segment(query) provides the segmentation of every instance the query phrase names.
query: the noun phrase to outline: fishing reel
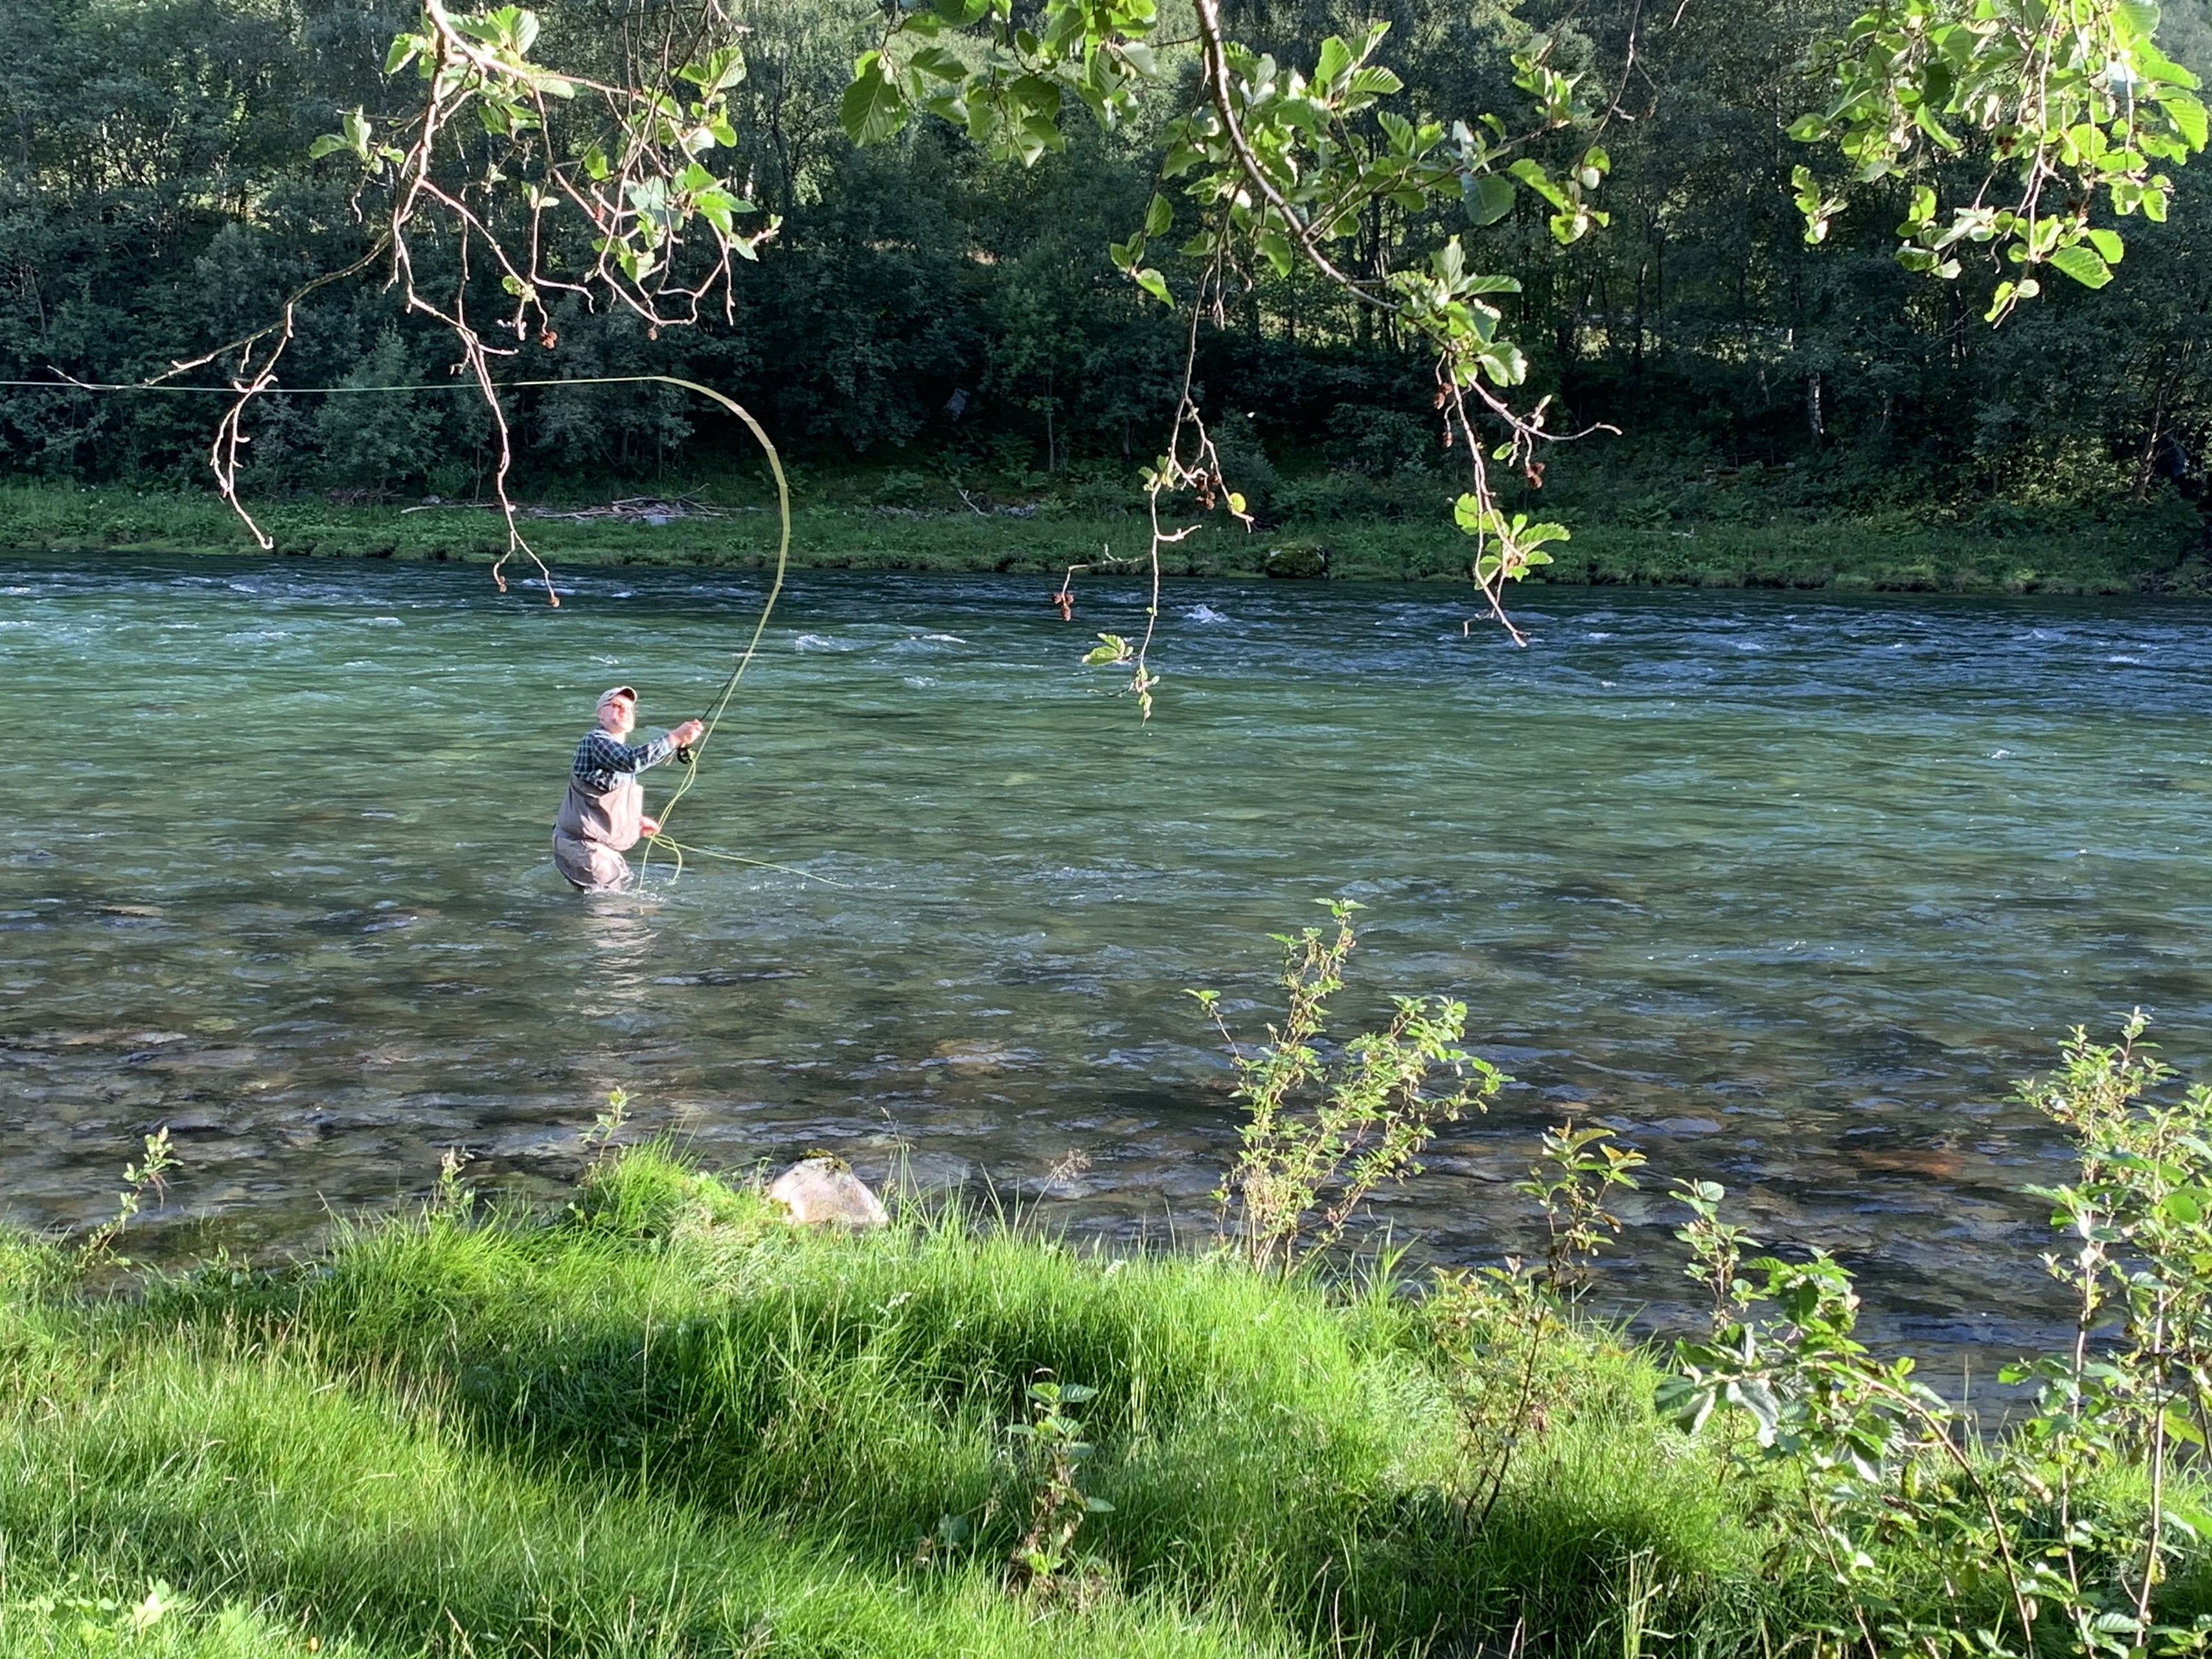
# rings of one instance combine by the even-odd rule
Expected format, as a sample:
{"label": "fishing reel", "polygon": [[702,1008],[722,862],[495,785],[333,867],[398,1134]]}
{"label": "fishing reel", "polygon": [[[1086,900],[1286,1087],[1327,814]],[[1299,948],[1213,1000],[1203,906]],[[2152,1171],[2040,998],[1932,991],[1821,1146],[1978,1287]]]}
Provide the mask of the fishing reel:
{"label": "fishing reel", "polygon": [[696,757],[696,753],[691,745],[685,744],[678,746],[673,757],[682,765],[688,768],[694,764]]}

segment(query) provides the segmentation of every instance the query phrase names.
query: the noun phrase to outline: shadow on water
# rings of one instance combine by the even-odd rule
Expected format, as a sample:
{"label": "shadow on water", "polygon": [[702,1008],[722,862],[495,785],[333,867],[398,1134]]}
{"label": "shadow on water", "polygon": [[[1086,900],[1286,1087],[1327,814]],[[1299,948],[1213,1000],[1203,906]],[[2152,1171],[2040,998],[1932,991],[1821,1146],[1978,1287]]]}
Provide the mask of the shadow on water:
{"label": "shadow on water", "polygon": [[2041,1217],[2021,1195],[2063,1152],[2008,1095],[2067,1028],[2143,1004],[2185,1070],[2212,1036],[2212,972],[2201,964],[2212,878],[2199,854],[2212,686],[2196,608],[2084,601],[1856,601],[1745,593],[1535,592],[1532,650],[1459,635],[1456,596],[1427,590],[1178,584],[1162,654],[1167,695],[1149,726],[1078,656],[1084,640],[1138,613],[1139,592],[1099,582],[1071,629],[1023,580],[805,574],[678,829],[689,839],[824,877],[695,862],[680,881],[607,902],[568,894],[544,857],[568,753],[603,684],[638,684],[648,721],[690,714],[723,673],[758,585],[742,574],[586,574],[561,611],[495,598],[470,571],[241,562],[1,566],[0,672],[37,691],[46,798],[0,833],[1,1213],[40,1226],[93,1216],[140,1133],[167,1121],[186,1163],[164,1214],[176,1242],[279,1252],[312,1243],[327,1216],[419,1195],[456,1144],[482,1176],[550,1195],[577,1173],[576,1133],[613,1085],[707,1160],[736,1166],[830,1147],[879,1176],[907,1147],[931,1184],[1045,1194],[1065,1224],[1124,1238],[1200,1227],[1234,1129],[1224,1066],[1181,991],[1209,984],[1256,1030],[1278,932],[1333,890],[1370,907],[1346,1016],[1373,1017],[1392,990],[1466,996],[1476,1042],[1521,1079],[1491,1115],[1455,1130],[1384,1219],[1448,1260],[1489,1260],[1530,1242],[1531,1219],[1510,1191],[1543,1124],[1569,1115],[1613,1125],[1651,1157],[1607,1290],[1662,1322],[1684,1302],[1664,1182],[1692,1173],[1725,1181],[1765,1239],[1827,1245],[1866,1274],[1874,1329],[1927,1348],[2008,1348],[2053,1316],[2034,1262]]}

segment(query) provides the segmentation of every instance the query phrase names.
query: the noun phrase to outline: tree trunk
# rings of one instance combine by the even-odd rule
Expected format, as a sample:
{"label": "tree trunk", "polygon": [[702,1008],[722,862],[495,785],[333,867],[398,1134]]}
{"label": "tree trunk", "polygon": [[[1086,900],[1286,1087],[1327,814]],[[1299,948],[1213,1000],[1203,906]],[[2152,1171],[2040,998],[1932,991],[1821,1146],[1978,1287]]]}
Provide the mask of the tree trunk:
{"label": "tree trunk", "polygon": [[2169,392],[2177,376],[2186,368],[2195,345],[2193,338],[2185,349],[2178,362],[2172,362],[2160,380],[2131,492],[2131,498],[2139,503],[2146,500],[2155,470],[2159,444],[2165,429],[2165,419]]}
{"label": "tree trunk", "polygon": [[1646,305],[1646,282],[1650,266],[1649,254],[1638,263],[1634,286],[1632,308],[1632,340],[1630,358],[1631,376],[1640,378],[1644,371]]}

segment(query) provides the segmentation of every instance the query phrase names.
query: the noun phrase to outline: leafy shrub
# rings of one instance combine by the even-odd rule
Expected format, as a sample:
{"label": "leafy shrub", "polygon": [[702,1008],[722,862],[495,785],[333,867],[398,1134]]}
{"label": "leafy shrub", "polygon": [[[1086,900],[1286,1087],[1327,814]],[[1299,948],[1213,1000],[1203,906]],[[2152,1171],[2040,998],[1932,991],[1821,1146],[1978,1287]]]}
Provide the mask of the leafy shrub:
{"label": "leafy shrub", "polygon": [[878,481],[873,494],[874,504],[914,508],[925,505],[930,495],[929,482],[921,475],[910,471],[897,470],[886,472]]}
{"label": "leafy shrub", "polygon": [[2066,1244],[2045,1262],[2075,1299],[2078,1333],[2070,1348],[2007,1368],[2002,1380],[2034,1388],[2033,1409],[1992,1437],[1914,1377],[1910,1358],[1876,1358],[1854,1336],[1858,1300],[1847,1273],[1822,1251],[1801,1262],[1741,1256],[1750,1237],[1718,1220],[1719,1187],[1703,1182],[1686,1190],[1693,1271],[1715,1297],[1711,1336],[1677,1344],[1680,1371],[1662,1389],[1662,1402],[1693,1430],[1719,1413],[1747,1419],[1752,1434],[1728,1441],[1732,1457],[1779,1471],[1791,1498],[1779,1512],[1795,1548],[1826,1572],[1839,1603],[1820,1634],[1869,1656],[1900,1651],[2033,1656],[2055,1640],[2083,1655],[2178,1654],[2212,1649],[2212,1612],[2185,1577],[2179,1596],[2168,1589],[2177,1559],[2201,1553],[2212,1521],[2198,1505],[2212,1434],[2212,1089],[2160,1099],[2172,1074],[2148,1054],[2139,1011],[2114,1045],[2096,1045],[2077,1027],[2053,1078],[2021,1085],[2021,1097],[2075,1140],[2079,1177],[2070,1184],[2029,1189],[2047,1200]]}
{"label": "leafy shrub", "polygon": [[1290,580],[1313,580],[1327,578],[1330,567],[1329,549],[1320,544],[1308,541],[1283,543],[1269,550],[1262,564],[1263,573],[1269,577]]}
{"label": "leafy shrub", "polygon": [[[1376,1187],[1420,1173],[1419,1153],[1439,1125],[1486,1103],[1509,1079],[1492,1064],[1457,1047],[1468,1016],[1465,1004],[1449,998],[1394,998],[1395,1014],[1385,1030],[1352,1037],[1328,1060],[1320,1052],[1329,999],[1342,987],[1342,970],[1356,943],[1350,901],[1330,902],[1333,934],[1311,927],[1277,938],[1284,951],[1279,983],[1288,995],[1283,1023],[1267,1026],[1267,1042],[1248,1051],[1235,1042],[1222,1018],[1218,992],[1193,992],[1228,1044],[1239,1079],[1242,1149],[1215,1197],[1236,1218],[1229,1236],[1255,1267],[1285,1271],[1340,1243],[1351,1219]],[[1432,1090],[1431,1075],[1448,1081]]]}
{"label": "leafy shrub", "polygon": [[1331,461],[1372,477],[1390,477],[1405,471],[1425,477],[1431,473],[1439,445],[1435,423],[1399,409],[1374,404],[1345,402],[1334,406],[1326,426]]}
{"label": "leafy shrub", "polygon": [[[332,483],[355,486],[399,485],[422,477],[425,465],[438,454],[441,412],[419,394],[362,392],[357,394],[326,397],[316,416],[326,473]],[[398,332],[388,328],[379,336],[375,345],[341,384],[357,388],[406,386],[418,379],[411,356]]]}

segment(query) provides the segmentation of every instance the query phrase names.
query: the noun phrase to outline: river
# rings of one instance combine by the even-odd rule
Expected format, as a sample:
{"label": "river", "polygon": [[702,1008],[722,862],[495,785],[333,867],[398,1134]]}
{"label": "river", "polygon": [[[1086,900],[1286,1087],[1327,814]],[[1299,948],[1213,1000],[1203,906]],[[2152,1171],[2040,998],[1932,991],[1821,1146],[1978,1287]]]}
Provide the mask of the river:
{"label": "river", "polygon": [[1448,588],[1175,582],[1163,615],[1158,712],[1141,725],[1112,671],[1079,665],[1092,631],[1140,626],[1140,589],[1093,580],[1063,624],[1042,580],[800,574],[674,829],[683,839],[779,866],[659,863],[638,896],[580,898],[549,866],[547,826],[599,690],[635,683],[648,726],[696,713],[726,672],[763,587],[757,574],[600,568],[565,574],[565,605],[495,595],[479,569],[368,563],[12,559],[0,564],[0,675],[22,712],[15,808],[0,839],[0,1216],[46,1227],[102,1214],[139,1136],[166,1121],[184,1163],[146,1230],[156,1253],[305,1249],[332,1218],[414,1200],[454,1145],[484,1185],[552,1194],[579,1169],[578,1138],[611,1086],[631,1094],[637,1122],[730,1168],[833,1149],[866,1174],[1016,1206],[1073,1231],[1162,1239],[1202,1231],[1235,1123],[1223,1059],[1184,988],[1218,987],[1247,1033],[1265,1018],[1274,933],[1318,920],[1329,893],[1367,906],[1342,1029],[1373,1021],[1390,993],[1449,992],[1471,1004],[1471,1042],[1517,1078],[1488,1116],[1454,1130],[1384,1215],[1428,1255],[1480,1262],[1534,1243],[1528,1202],[1510,1191],[1543,1124],[1569,1116],[1613,1125],[1651,1159],[1604,1285],[1618,1308],[1686,1305],[1664,1183],[1694,1173],[1723,1181],[1762,1238],[1832,1248],[1863,1274],[1878,1334],[1939,1349],[2003,1351],[2048,1328],[2039,1206],[2019,1189],[2062,1173],[2063,1147],[2007,1096],[2075,1021],[2106,1029],[2138,1002],[2185,1068],[2212,1054],[2208,611],[2178,604],[1553,589],[1524,595],[1518,652]]}

